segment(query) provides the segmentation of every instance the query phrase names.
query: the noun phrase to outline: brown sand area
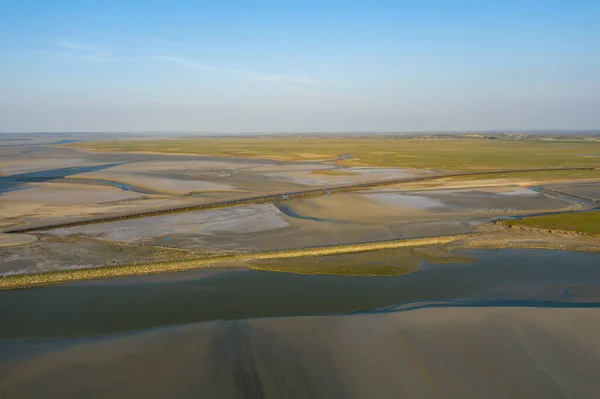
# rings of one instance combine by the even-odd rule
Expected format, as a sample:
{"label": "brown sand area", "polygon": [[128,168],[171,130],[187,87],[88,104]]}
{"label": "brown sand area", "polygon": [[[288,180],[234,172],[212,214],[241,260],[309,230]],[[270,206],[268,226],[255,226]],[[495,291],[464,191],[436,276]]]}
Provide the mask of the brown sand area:
{"label": "brown sand area", "polygon": [[38,239],[34,235],[24,234],[6,234],[0,233],[0,247],[8,247],[26,245],[34,242]]}
{"label": "brown sand area", "polygon": [[202,323],[133,334],[63,343],[41,343],[29,348],[26,355],[7,355],[0,363],[0,393],[1,397],[120,398],[206,397],[215,398],[407,398],[437,399],[524,398],[596,398],[600,388],[597,372],[600,368],[600,309],[516,308],[462,308],[442,307],[388,313],[344,316],[305,317]]}
{"label": "brown sand area", "polygon": [[296,213],[307,216],[344,221],[362,224],[377,224],[404,221],[431,221],[463,219],[493,215],[516,214],[534,211],[569,210],[580,207],[569,202],[526,191],[518,191],[525,189],[502,187],[490,189],[480,187],[476,189],[411,191],[386,189],[380,189],[349,193],[342,193],[314,198],[285,201],[285,205],[293,209]]}
{"label": "brown sand area", "polygon": [[81,184],[53,183],[28,183],[21,189],[3,193],[0,197],[0,227],[6,227],[19,225],[46,223],[52,221],[63,221],[70,220],[74,217],[80,217],[137,211],[141,210],[188,203],[198,199],[157,195],[148,195],[122,190],[117,187]]}

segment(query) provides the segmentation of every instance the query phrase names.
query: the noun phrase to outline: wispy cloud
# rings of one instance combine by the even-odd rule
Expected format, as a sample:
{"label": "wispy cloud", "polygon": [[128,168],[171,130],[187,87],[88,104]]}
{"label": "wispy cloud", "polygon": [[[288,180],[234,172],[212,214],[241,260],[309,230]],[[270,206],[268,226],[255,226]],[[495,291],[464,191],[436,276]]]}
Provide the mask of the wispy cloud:
{"label": "wispy cloud", "polygon": [[67,52],[59,52],[58,54],[62,56],[68,57],[91,62],[108,61],[113,59],[110,55],[108,51],[104,50],[92,45],[76,42],[65,41],[57,43],[57,45],[67,50]]}
{"label": "wispy cloud", "polygon": [[71,49],[78,50],[89,51],[93,50],[93,46],[88,45],[79,43],[69,42],[59,42],[58,45],[64,47]]}
{"label": "wispy cloud", "polygon": [[313,79],[302,77],[294,77],[282,74],[263,74],[249,70],[224,67],[218,67],[202,63],[186,57],[160,56],[153,58],[156,60],[170,62],[184,68],[225,73],[240,76],[248,80],[258,81],[287,83],[304,84],[313,84],[317,82]]}
{"label": "wispy cloud", "polygon": [[312,84],[316,83],[316,81],[312,79],[308,78],[304,78],[292,77],[285,75],[259,75],[251,77],[252,80],[266,81],[283,82],[289,83]]}

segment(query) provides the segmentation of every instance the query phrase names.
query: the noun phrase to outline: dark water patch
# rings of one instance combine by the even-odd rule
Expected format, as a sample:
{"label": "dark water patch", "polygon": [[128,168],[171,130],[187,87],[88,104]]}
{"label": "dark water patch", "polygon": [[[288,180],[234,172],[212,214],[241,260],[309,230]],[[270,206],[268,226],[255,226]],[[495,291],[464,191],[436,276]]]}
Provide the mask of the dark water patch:
{"label": "dark water patch", "polygon": [[595,302],[559,301],[529,300],[458,300],[436,301],[414,301],[365,312],[359,312],[371,314],[387,313],[431,308],[484,307],[492,308],[493,307],[524,307],[569,309],[572,308],[585,308],[587,309],[600,308],[600,303],[597,298]]}
{"label": "dark water patch", "polygon": [[252,318],[352,313],[370,311],[413,301],[447,301],[451,300],[549,302],[600,302],[600,254],[534,250],[500,250],[496,251],[467,251],[468,255],[479,259],[475,263],[434,265],[426,264],[418,273],[392,277],[358,277],[327,275],[301,275],[260,271],[231,271],[218,274],[213,270],[200,270],[186,273],[139,277],[12,291],[0,291],[0,339],[34,339],[83,336],[131,331],[212,320],[231,320]]}
{"label": "dark water patch", "polygon": [[15,141],[26,141],[12,144],[1,144],[0,147],[21,147],[25,146],[30,147],[39,146],[37,147],[44,146],[59,145],[76,143],[83,141],[78,139],[64,139],[56,141],[50,142],[30,142],[36,139],[15,139]]}
{"label": "dark water patch", "polygon": [[63,179],[69,176],[82,173],[96,172],[108,168],[125,164],[127,162],[121,162],[117,163],[112,163],[90,166],[84,166],[61,168],[37,171],[11,175],[7,176],[0,176],[0,194],[6,192],[16,190],[23,188],[25,184],[30,183],[46,182],[58,179]]}
{"label": "dark water patch", "polygon": [[75,139],[61,139],[63,140],[59,140],[52,143],[50,144],[54,145],[69,144],[81,142],[83,140]]}

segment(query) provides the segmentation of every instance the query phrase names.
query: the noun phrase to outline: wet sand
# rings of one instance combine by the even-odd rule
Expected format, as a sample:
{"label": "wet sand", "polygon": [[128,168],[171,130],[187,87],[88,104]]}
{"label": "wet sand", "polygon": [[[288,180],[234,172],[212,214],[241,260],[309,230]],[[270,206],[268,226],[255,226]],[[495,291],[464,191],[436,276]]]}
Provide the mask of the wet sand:
{"label": "wet sand", "polygon": [[178,195],[185,195],[193,192],[210,191],[230,191],[234,190],[232,186],[228,184],[192,179],[183,180],[183,179],[160,177],[129,173],[103,172],[91,172],[73,176],[77,178],[87,178],[105,180],[129,184],[145,188],[159,192],[170,193]]}
{"label": "wet sand", "polygon": [[0,363],[0,396],[5,397],[90,398],[102,397],[123,398],[205,397],[216,398],[452,398],[460,399],[501,398],[595,398],[600,386],[596,371],[600,369],[600,309],[514,308],[464,308],[442,307],[369,315],[310,317],[203,323],[106,338],[76,340],[72,342],[39,342],[23,350],[23,344],[15,343],[3,349],[5,355]]}
{"label": "wet sand", "polygon": [[[196,258],[207,255],[206,251],[201,252],[175,249],[157,246],[129,244],[122,242],[100,240],[89,236],[67,237],[57,237],[41,234],[37,236],[18,234],[8,234],[14,245],[2,245],[3,237],[8,236],[0,234],[0,277],[5,274],[37,273],[58,270],[64,270],[97,266],[124,265],[142,262],[166,261],[176,259]],[[18,244],[14,244],[15,240],[21,240]]]}
{"label": "wet sand", "polygon": [[[317,219],[289,216],[270,204],[264,204],[153,217],[51,230],[45,234],[61,236],[72,236],[85,235],[110,240],[200,249],[209,248],[221,250],[260,251],[326,245],[336,245],[370,241],[425,237],[473,232],[473,226],[467,222],[455,219],[424,215],[420,220],[408,212],[398,215],[388,215],[384,223],[385,214],[381,215],[380,223],[370,219],[365,223],[331,219]],[[139,231],[146,232],[140,236]]]}
{"label": "wet sand", "polygon": [[[289,225],[282,217],[281,213],[271,204],[265,204],[225,209],[219,209],[188,213],[112,222],[111,223],[56,229],[48,233],[59,236],[82,235],[89,235],[102,237],[109,240],[132,242],[148,241],[152,239],[186,235],[201,235],[208,236],[228,234],[250,234],[281,229]],[[146,232],[141,236],[140,231]]]}
{"label": "wet sand", "polygon": [[35,236],[27,234],[6,234],[0,233],[0,247],[8,247],[26,245],[34,242],[38,239]]}

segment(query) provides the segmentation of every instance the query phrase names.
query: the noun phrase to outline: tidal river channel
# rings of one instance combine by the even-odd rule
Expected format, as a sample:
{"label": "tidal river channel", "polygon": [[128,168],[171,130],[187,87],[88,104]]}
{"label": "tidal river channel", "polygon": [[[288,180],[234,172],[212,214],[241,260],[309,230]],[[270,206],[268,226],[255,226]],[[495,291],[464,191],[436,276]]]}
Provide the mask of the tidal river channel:
{"label": "tidal river channel", "polygon": [[478,250],[464,252],[478,261],[470,263],[434,265],[423,263],[421,270],[413,274],[391,277],[359,277],[328,275],[302,275],[239,269],[216,269],[152,276],[136,277],[0,292],[0,347],[16,341],[81,338],[110,334],[120,334],[203,321],[369,312],[405,303],[424,301],[453,301],[464,305],[551,306],[591,307],[600,305],[600,254],[536,250]]}

